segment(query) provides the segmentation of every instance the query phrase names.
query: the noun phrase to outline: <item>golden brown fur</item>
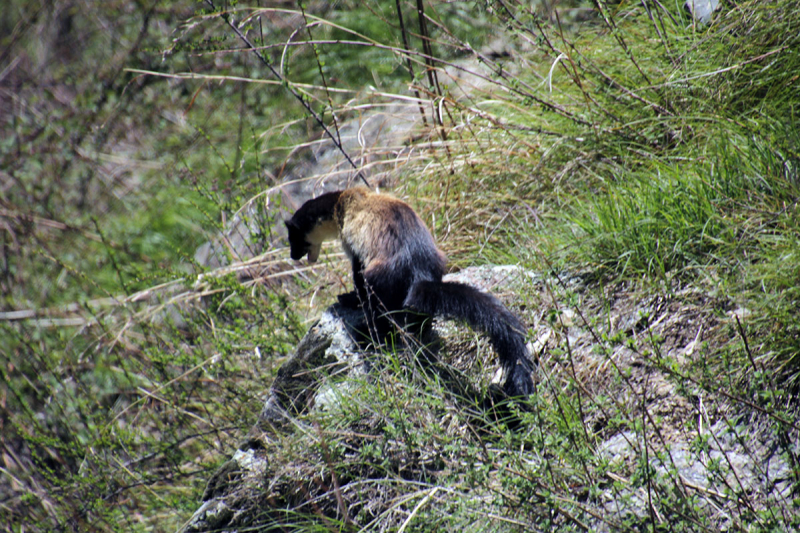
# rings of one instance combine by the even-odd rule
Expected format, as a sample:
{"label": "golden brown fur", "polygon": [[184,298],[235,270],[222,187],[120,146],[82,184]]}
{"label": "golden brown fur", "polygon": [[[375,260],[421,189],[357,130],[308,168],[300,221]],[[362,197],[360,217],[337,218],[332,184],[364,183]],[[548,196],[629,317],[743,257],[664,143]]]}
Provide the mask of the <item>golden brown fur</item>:
{"label": "golden brown fur", "polygon": [[308,201],[286,222],[293,259],[298,260],[307,254],[311,262],[317,259],[322,242],[339,236],[352,266],[355,292],[339,297],[344,305],[362,305],[367,312],[372,336],[383,337],[394,323],[404,325],[412,314],[464,319],[473,327],[487,333],[495,346],[507,375],[505,390],[514,397],[533,393],[531,375],[533,368],[525,345],[523,325],[496,298],[464,284],[442,282],[446,260],[424,223],[407,203],[360,187],[326,194]]}

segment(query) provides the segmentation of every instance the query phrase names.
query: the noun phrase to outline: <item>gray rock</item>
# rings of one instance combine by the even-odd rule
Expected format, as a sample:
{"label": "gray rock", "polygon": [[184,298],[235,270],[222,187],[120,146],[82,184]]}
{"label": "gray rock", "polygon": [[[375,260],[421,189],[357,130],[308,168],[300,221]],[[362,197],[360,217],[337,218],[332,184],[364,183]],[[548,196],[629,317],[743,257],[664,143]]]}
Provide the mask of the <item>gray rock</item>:
{"label": "gray rock", "polygon": [[684,9],[690,13],[696,20],[704,24],[709,22],[713,13],[717,8],[719,4],[719,0],[687,0],[684,4]]}
{"label": "gray rock", "polygon": [[[271,462],[265,451],[265,444],[295,424],[303,424],[295,417],[311,409],[335,409],[339,400],[349,394],[359,382],[369,378],[373,354],[357,341],[363,338],[359,332],[367,330],[363,311],[335,304],[325,310],[319,320],[310,328],[288,360],[280,368],[268,394],[258,420],[231,459],[224,463],[208,481],[201,505],[180,531],[186,533],[236,531],[265,517],[259,514],[263,498],[269,493],[265,478]],[[497,285],[527,278],[526,272],[515,267],[476,267],[466,269],[457,275],[445,276],[446,281],[471,281],[480,288],[486,290]],[[436,321],[430,331],[426,331],[420,340],[432,353],[438,349],[440,338],[454,335],[456,329],[449,323]],[[416,343],[408,356],[414,357]],[[335,380],[327,379],[330,375],[337,375]],[[503,378],[497,373],[494,380]]]}
{"label": "gray rock", "polygon": [[[447,277],[512,298],[530,333],[532,352],[539,362],[538,381],[542,400],[569,380],[580,384],[583,398],[595,398],[602,408],[586,410],[581,421],[590,436],[601,436],[596,455],[606,479],[598,479],[597,492],[586,496],[583,526],[592,531],[635,530],[685,521],[687,515],[712,530],[745,530],[753,516],[789,516],[797,496],[792,468],[800,447],[795,426],[782,427],[761,412],[683,376],[732,341],[735,331],[723,305],[702,288],[671,286],[657,294],[642,294],[632,283],[606,284],[590,273],[537,275],[516,267],[469,268]],[[363,328],[360,312],[332,307],[316,323],[278,374],[259,419],[239,452],[211,478],[204,502],[184,531],[204,531],[209,524],[224,532],[270,520],[270,511],[307,509],[310,502],[324,507],[320,516],[342,518],[338,500],[317,480],[326,467],[318,452],[301,450],[291,461],[267,453],[289,430],[316,435],[299,414],[316,409],[333,411],[366,380],[375,379],[371,363],[381,359],[360,347],[353,332]],[[499,365],[479,360],[475,334],[450,322],[435,323],[433,335],[442,338],[449,364],[464,383],[481,384],[452,396],[474,398],[475,390],[488,391],[503,376],[492,377]],[[349,508],[361,508],[387,531],[400,527],[388,517],[405,487],[376,486],[365,496],[364,481],[376,475],[354,450],[351,463],[336,466],[351,477],[338,494]],[[384,437],[381,421],[366,399],[360,399],[362,419],[343,436],[348,449],[359,450]],[[429,469],[438,452],[428,447],[412,458],[404,444],[389,440],[382,459],[393,474],[407,473],[415,461]],[[535,461],[545,450],[520,451],[523,461]],[[476,490],[474,501],[491,501],[493,496]],[[462,410],[457,402],[448,406],[466,417],[474,404]],[[426,470],[436,483],[444,482],[434,470]],[[720,389],[728,378],[720,376]]]}
{"label": "gray rock", "polygon": [[[656,447],[652,438],[647,451],[654,478],[651,482],[657,486],[678,486],[680,490],[699,494],[698,505],[712,516],[716,515],[719,527],[725,529],[733,527],[738,505],[746,505],[758,509],[765,509],[770,499],[787,500],[791,498],[791,468],[786,456],[774,452],[775,439],[755,433],[752,428],[744,426],[731,428],[721,420],[704,433],[708,447],[706,451],[685,441],[674,442],[665,448]],[[598,447],[598,454],[608,459],[612,466],[611,471],[623,472],[643,455],[644,438],[631,430],[611,436]],[[605,511],[621,518],[631,515],[645,520],[650,513],[643,488],[629,486],[622,489],[608,490],[600,496]],[[624,479],[624,475],[614,474],[613,479]]]}

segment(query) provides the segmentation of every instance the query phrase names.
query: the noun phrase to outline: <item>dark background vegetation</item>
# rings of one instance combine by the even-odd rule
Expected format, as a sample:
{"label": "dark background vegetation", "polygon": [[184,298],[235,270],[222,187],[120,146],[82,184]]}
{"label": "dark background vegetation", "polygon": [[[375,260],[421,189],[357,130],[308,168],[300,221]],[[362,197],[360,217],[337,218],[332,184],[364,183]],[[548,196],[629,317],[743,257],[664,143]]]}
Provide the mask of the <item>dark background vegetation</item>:
{"label": "dark background vegetation", "polygon": [[[0,329],[0,521],[14,530],[176,530],[196,507],[205,482],[253,422],[277,367],[307,329],[309,285],[285,275],[287,254],[273,238],[282,198],[277,192],[287,170],[308,157],[303,145],[323,135],[309,108],[329,126],[401,98],[420,98],[428,114],[418,141],[420,154],[386,179],[418,208],[456,267],[486,263],[517,263],[537,271],[583,271],[609,284],[626,283],[644,292],[697,287],[738,312],[731,343],[713,354],[692,382],[716,391],[715,375],[728,375],[725,392],[772,419],[776,434],[795,430],[800,357],[800,130],[796,124],[800,91],[800,8],[789,0],[725,2],[707,27],[693,22],[676,2],[426,2],[427,30],[420,30],[416,4],[401,3],[413,71],[398,50],[406,48],[395,1],[217,3],[140,1],[8,0],[0,12]],[[548,450],[577,449],[575,473],[546,481],[548,496],[517,478],[506,482],[495,503],[525,523],[526,512],[559,491],[594,493],[596,477],[588,472],[594,443],[579,421],[543,408],[553,434]],[[195,249],[222,231],[251,202],[260,208],[253,249],[266,267],[247,276],[197,263]],[[443,71],[451,64],[484,74],[484,83],[464,93]],[[799,525],[792,512],[752,521],[756,529],[788,530]],[[482,472],[466,454],[461,462],[472,464],[455,483],[480,487]],[[563,400],[580,403],[582,387],[564,378]],[[282,80],[238,37],[232,26],[248,36]],[[712,528],[689,511],[684,530]],[[508,433],[510,449],[532,443]],[[284,46],[288,41],[318,40],[317,46]],[[231,252],[227,267],[251,259]],[[439,83],[426,75],[439,68]]]}

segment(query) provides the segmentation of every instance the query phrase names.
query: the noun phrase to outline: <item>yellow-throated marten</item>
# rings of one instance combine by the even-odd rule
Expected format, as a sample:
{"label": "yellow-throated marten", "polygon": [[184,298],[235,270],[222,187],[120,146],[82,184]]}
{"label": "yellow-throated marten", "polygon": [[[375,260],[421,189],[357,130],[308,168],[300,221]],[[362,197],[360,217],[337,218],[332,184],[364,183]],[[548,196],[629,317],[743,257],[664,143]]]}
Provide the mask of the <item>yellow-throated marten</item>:
{"label": "yellow-throated marten", "polygon": [[533,369],[524,338],[524,328],[519,320],[494,297],[466,284],[442,282],[447,260],[423,222],[408,204],[390,196],[374,193],[364,188],[355,188],[325,194],[306,202],[286,223],[293,260],[299,260],[307,254],[310,262],[317,261],[323,241],[340,237],[345,252],[352,264],[355,292],[340,296],[340,301],[347,306],[361,302],[370,313],[373,321],[392,320],[392,313],[413,312],[420,314],[465,320],[470,326],[487,334],[499,356],[506,375],[504,389],[510,396],[526,396],[533,393],[532,373]]}

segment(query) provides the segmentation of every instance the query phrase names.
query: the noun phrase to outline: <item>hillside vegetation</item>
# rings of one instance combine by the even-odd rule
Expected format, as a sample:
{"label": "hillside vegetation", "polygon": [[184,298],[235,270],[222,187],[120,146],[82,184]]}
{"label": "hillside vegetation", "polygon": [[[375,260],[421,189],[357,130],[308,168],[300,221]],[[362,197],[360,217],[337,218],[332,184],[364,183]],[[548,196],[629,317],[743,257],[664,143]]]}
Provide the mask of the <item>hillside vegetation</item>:
{"label": "hillside vegetation", "polygon": [[[281,234],[281,218],[295,207],[288,185],[358,177],[346,160],[330,175],[305,175],[301,172],[347,124],[365,126],[376,111],[417,118],[408,140],[395,146],[362,146],[346,154],[372,185],[402,197],[418,210],[456,270],[469,266],[513,264],[542,277],[517,287],[511,303],[530,324],[532,342],[547,324],[554,332],[537,355],[547,363],[529,413],[512,406],[497,412],[470,398],[460,398],[400,356],[386,354],[380,378],[363,384],[340,411],[304,415],[296,431],[275,439],[268,449],[280,515],[260,524],[261,530],[429,531],[788,531],[800,529],[800,432],[797,397],[800,385],[800,4],[791,0],[722,2],[707,25],[693,20],[679,2],[583,1],[392,2],[385,0],[288,3],[9,0],[0,14],[0,446],[0,521],[14,531],[177,531],[197,508],[206,482],[234,451],[255,420],[275,374],[317,315],[351,284],[342,255],[331,246],[321,267],[291,266]],[[658,429],[672,414],[642,408],[655,385],[636,381],[638,367],[657,369],[689,416],[690,451],[706,454],[708,470],[719,474],[720,485],[700,485],[652,462],[669,454],[671,439]],[[712,425],[725,428],[747,462],[770,470],[748,435],[756,431],[787,471],[780,485],[756,490],[714,453]],[[689,317],[697,343],[684,359],[661,356],[671,317]],[[621,466],[599,448],[617,434],[637,443],[634,460]],[[311,480],[322,495],[301,509],[288,506],[295,479]],[[217,242],[224,259],[211,264],[194,253],[206,242]],[[614,333],[621,307],[638,316],[629,334]],[[241,247],[222,237],[244,220],[249,229]],[[596,360],[588,367],[576,357],[576,338]],[[617,365],[620,346],[632,353],[630,366]],[[340,491],[365,501],[354,511]]]}

